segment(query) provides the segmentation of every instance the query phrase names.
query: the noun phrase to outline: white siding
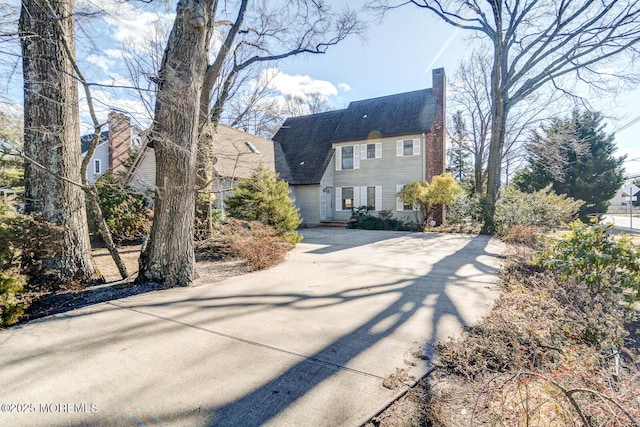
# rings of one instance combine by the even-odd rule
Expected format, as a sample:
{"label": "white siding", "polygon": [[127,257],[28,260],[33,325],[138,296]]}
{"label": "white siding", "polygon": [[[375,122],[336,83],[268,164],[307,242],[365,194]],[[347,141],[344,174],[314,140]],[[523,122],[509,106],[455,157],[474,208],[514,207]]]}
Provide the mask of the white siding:
{"label": "white siding", "polygon": [[146,191],[155,187],[155,183],[156,167],[154,149],[147,149],[143,158],[131,181],[131,187],[132,187],[140,191]]}
{"label": "white siding", "polygon": [[320,222],[320,207],[319,198],[321,193],[322,193],[319,185],[296,185],[291,187],[293,190],[295,197],[295,204],[298,208],[304,225],[318,225]]}
{"label": "white siding", "polygon": [[[424,153],[421,136],[416,134],[403,137],[401,141],[396,137],[365,141],[359,141],[362,145],[376,143],[376,159],[370,159],[360,159],[359,169],[349,170],[337,170],[335,164],[328,167],[334,175],[333,182],[334,189],[341,187],[363,187],[376,186],[376,211],[385,210],[392,210],[395,216],[414,221],[412,212],[408,211],[397,210],[397,199],[396,195],[398,186],[402,186],[414,180],[423,180],[423,170],[425,166],[423,155],[403,156],[404,140],[414,140],[415,151]],[[351,211],[338,211],[338,194],[334,194],[332,198],[336,204],[334,220],[350,220]],[[355,144],[351,143],[335,143],[334,147],[338,154],[340,147]],[[360,148],[356,151],[362,156],[362,149]],[[366,192],[364,192],[365,201],[356,206],[366,203]],[[395,156],[399,150],[401,156]]]}
{"label": "white siding", "polygon": [[[89,182],[93,182],[100,176],[107,172],[109,168],[109,150],[108,143],[104,142],[97,146],[96,150],[89,164],[87,172],[87,177]],[[98,174],[94,173],[95,169],[94,168],[95,160],[100,160],[100,173]]]}

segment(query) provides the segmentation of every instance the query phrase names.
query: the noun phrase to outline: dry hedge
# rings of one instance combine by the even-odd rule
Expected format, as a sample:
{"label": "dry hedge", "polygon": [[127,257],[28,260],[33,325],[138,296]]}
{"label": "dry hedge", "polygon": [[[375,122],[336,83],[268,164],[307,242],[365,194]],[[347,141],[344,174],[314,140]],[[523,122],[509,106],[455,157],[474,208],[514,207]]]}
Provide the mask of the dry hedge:
{"label": "dry hedge", "polygon": [[640,355],[637,350],[625,350],[622,345],[626,332],[624,325],[631,313],[625,308],[623,295],[614,292],[594,294],[588,285],[572,278],[561,277],[552,271],[532,265],[529,261],[532,251],[519,248],[506,265],[501,276],[503,292],[490,315],[477,325],[466,329],[462,338],[438,345],[439,355],[434,364],[436,368],[428,383],[427,411],[434,426],[498,425],[503,426],[634,426],[640,419]]}

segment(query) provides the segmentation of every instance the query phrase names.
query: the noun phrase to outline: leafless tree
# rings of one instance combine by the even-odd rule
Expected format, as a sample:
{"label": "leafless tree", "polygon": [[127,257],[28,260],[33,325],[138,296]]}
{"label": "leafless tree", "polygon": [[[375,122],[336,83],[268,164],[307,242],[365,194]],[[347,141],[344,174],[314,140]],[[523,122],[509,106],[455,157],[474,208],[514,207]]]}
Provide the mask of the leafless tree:
{"label": "leafless tree", "polygon": [[[611,77],[630,78],[632,71],[625,60],[637,57],[640,38],[640,3],[626,0],[565,0],[561,1],[543,0],[462,0],[447,2],[436,0],[374,0],[369,3],[373,8],[383,11],[409,4],[426,10],[450,25],[479,34],[491,44],[491,135],[489,148],[487,193],[490,201],[494,204],[499,192],[507,120],[512,107],[548,85],[572,94],[576,80],[594,87],[605,88]],[[486,220],[485,231],[492,231],[493,219],[491,214]],[[574,77],[571,83],[567,77]]]}
{"label": "leafless tree", "polygon": [[150,134],[156,160],[156,190],[153,225],[140,258],[139,281],[152,281],[169,285],[188,285],[196,278],[194,248],[195,172],[199,127],[199,112],[201,93],[208,62],[208,48],[211,41],[218,2],[214,0],[182,0],[178,2],[175,21],[169,37],[158,76],[158,85],[153,122]]}
{"label": "leafless tree", "polygon": [[469,150],[473,157],[473,163],[475,190],[478,194],[483,191],[486,180],[486,163],[488,156],[488,147],[490,131],[491,103],[489,89],[489,80],[490,76],[489,65],[489,58],[482,50],[474,50],[469,57],[461,60],[453,81],[452,104],[461,114],[467,124],[467,137]]}

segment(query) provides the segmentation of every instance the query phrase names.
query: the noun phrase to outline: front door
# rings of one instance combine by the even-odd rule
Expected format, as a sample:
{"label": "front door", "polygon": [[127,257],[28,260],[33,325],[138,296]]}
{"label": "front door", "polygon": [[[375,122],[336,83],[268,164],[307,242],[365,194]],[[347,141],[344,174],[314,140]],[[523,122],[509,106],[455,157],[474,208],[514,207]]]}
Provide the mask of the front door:
{"label": "front door", "polygon": [[333,219],[333,213],[332,206],[333,198],[332,193],[332,189],[331,187],[327,187],[325,194],[326,216],[327,219]]}

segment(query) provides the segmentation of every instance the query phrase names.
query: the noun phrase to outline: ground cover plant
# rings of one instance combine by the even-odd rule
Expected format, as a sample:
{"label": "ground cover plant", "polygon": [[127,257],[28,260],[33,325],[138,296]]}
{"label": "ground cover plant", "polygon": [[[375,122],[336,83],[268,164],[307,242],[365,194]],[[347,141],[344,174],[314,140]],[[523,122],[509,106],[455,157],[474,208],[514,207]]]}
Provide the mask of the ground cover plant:
{"label": "ground cover plant", "polygon": [[439,345],[434,371],[428,380],[425,407],[432,425],[447,426],[491,425],[506,426],[535,426],[542,425],[565,426],[627,426],[640,425],[640,356],[637,349],[625,349],[626,324],[638,314],[630,303],[638,300],[640,252],[627,238],[613,235],[601,226],[574,222],[563,235],[543,239],[539,248],[514,250],[501,275],[502,294],[490,315],[477,325],[466,329],[464,336]]}

